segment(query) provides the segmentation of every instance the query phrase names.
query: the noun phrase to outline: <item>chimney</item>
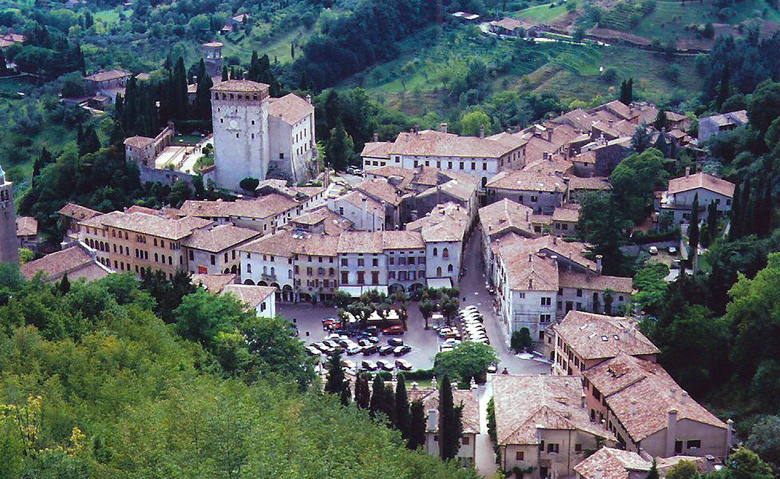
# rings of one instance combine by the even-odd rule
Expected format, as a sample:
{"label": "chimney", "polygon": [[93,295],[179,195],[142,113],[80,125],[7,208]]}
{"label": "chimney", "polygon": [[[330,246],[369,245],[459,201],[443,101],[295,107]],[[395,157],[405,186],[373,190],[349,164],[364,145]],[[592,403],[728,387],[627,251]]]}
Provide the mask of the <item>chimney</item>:
{"label": "chimney", "polygon": [[307,94],[305,98],[307,102],[307,103],[311,104],[312,103],[312,99],[311,94]]}
{"label": "chimney", "polygon": [[415,134],[419,134],[419,125],[414,125],[413,130]]}
{"label": "chimney", "polygon": [[376,131],[374,134],[373,132],[373,142],[378,142],[379,140],[379,135]]}
{"label": "chimney", "polygon": [[586,395],[583,393],[582,392],[580,399],[580,407],[583,409],[587,408],[586,407]]}
{"label": "chimney", "polygon": [[682,390],[680,403],[684,405],[688,397],[688,393],[686,391],[683,391]]}
{"label": "chimney", "polygon": [[429,409],[428,412],[426,432],[435,433],[437,429],[437,409]]}
{"label": "chimney", "polygon": [[363,195],[362,202],[362,227],[365,228],[367,223],[367,217],[368,213],[367,202],[368,198],[364,196]]}
{"label": "chimney", "polygon": [[678,411],[673,408],[668,411],[668,419],[666,435],[666,457],[670,457],[675,455],[676,430],[677,426],[677,419]]}
{"label": "chimney", "polygon": [[528,258],[529,259],[529,263],[532,262],[532,253],[529,253]]}
{"label": "chimney", "polygon": [[602,272],[602,262],[603,256],[601,255],[596,255],[597,268],[597,272],[600,276]]}
{"label": "chimney", "polygon": [[447,122],[444,122],[440,123],[440,128],[441,132],[446,133],[448,132],[448,124]]}
{"label": "chimney", "polygon": [[529,285],[528,289],[531,290],[533,289],[533,279],[531,278],[529,278]]}
{"label": "chimney", "polygon": [[554,235],[552,239],[553,245],[557,245],[557,237],[555,236]]}
{"label": "chimney", "polygon": [[483,124],[484,125],[480,125],[479,133],[479,137],[483,139],[485,136],[485,125]]}
{"label": "chimney", "polygon": [[529,222],[530,224],[530,212],[528,211],[526,211],[526,222]]}
{"label": "chimney", "polygon": [[632,398],[630,402],[630,413],[633,417],[634,416],[637,414],[637,400]]}
{"label": "chimney", "polygon": [[552,128],[548,128],[547,131],[547,141],[550,142],[552,141],[553,130]]}
{"label": "chimney", "polygon": [[686,178],[690,176],[690,168],[689,166],[685,168],[685,176]]}

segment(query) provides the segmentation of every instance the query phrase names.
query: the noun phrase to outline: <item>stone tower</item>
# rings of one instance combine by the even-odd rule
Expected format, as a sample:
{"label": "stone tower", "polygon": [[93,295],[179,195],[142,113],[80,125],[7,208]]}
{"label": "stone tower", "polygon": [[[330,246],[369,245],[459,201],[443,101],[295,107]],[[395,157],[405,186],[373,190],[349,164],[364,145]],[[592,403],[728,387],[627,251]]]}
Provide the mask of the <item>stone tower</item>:
{"label": "stone tower", "polygon": [[[210,42],[202,45],[203,56],[208,75],[213,78],[221,78],[223,62],[222,53],[223,44],[219,42]],[[215,83],[219,83],[216,80]]]}
{"label": "stone tower", "polygon": [[10,262],[19,263],[19,258],[18,243],[16,233],[16,221],[14,207],[13,188],[13,184],[6,180],[5,174],[0,166],[0,262]]}
{"label": "stone tower", "polygon": [[215,152],[216,182],[218,187],[238,191],[241,180],[248,177],[264,180],[268,172],[269,158],[268,111],[269,95],[269,85],[245,80],[228,80],[212,87],[212,115]]}

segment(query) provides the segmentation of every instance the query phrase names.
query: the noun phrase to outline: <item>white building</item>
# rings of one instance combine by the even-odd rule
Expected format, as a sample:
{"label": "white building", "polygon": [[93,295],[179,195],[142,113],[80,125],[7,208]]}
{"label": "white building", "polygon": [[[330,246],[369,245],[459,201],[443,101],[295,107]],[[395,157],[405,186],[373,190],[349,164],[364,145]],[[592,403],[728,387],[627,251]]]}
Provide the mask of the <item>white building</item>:
{"label": "white building", "polygon": [[685,177],[670,179],[667,191],[661,193],[658,207],[660,215],[670,211],[674,216],[675,224],[690,223],[694,197],[698,194],[699,216],[700,221],[705,221],[707,208],[710,203],[716,203],[718,212],[722,215],[731,210],[735,185],[727,181],[702,172],[691,175],[687,167]]}
{"label": "white building", "polygon": [[214,134],[216,181],[218,187],[238,191],[241,180],[248,177],[264,180],[269,176],[286,178],[298,182],[310,177],[313,172],[313,160],[316,150],[314,146],[314,109],[310,103],[293,95],[277,99],[270,98],[269,85],[245,80],[228,80],[212,87],[212,119]]}
{"label": "white building", "polygon": [[240,259],[237,251],[239,247],[261,235],[257,231],[226,224],[195,230],[187,237],[181,243],[186,259],[187,270],[192,273],[205,274],[225,274],[229,273],[240,274]]}
{"label": "white building", "polygon": [[[444,279],[450,282],[450,288],[458,284],[463,252],[463,248],[470,225],[470,219],[467,209],[451,202],[436,207],[431,213],[420,219],[406,225],[407,230],[421,232],[426,251],[426,274],[429,284],[432,279]],[[442,286],[437,281],[436,286]]]}
{"label": "white building", "polygon": [[385,222],[385,208],[381,203],[359,191],[354,190],[346,194],[335,198],[329,199],[328,204],[328,208],[349,220],[353,223],[353,228],[357,230],[370,232],[383,230]]}
{"label": "white building", "polygon": [[356,297],[371,289],[387,293],[387,256],[383,253],[382,233],[360,232],[345,232],[340,235],[338,245],[339,285],[339,290]]}

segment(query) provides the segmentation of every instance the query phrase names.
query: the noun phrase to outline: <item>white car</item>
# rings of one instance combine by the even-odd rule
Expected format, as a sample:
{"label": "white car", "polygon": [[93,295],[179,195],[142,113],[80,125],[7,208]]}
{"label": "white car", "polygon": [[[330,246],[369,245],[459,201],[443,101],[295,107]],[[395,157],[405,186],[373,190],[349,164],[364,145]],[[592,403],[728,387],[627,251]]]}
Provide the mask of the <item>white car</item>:
{"label": "white car", "polygon": [[401,359],[397,359],[395,362],[396,368],[403,371],[411,371],[412,369],[412,365],[407,360]]}
{"label": "white car", "polygon": [[441,345],[440,344],[439,351],[441,352],[452,351],[454,348],[452,344],[445,343]]}

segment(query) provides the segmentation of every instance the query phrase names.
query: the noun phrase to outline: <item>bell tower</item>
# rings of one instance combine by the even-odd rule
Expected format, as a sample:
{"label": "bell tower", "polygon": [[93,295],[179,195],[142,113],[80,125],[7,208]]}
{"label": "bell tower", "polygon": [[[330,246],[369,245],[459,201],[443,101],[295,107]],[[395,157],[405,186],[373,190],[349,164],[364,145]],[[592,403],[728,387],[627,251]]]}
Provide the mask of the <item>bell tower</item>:
{"label": "bell tower", "polygon": [[19,263],[19,255],[17,238],[16,233],[16,221],[14,208],[13,189],[13,184],[7,180],[4,172],[0,166],[0,262],[10,262]]}

